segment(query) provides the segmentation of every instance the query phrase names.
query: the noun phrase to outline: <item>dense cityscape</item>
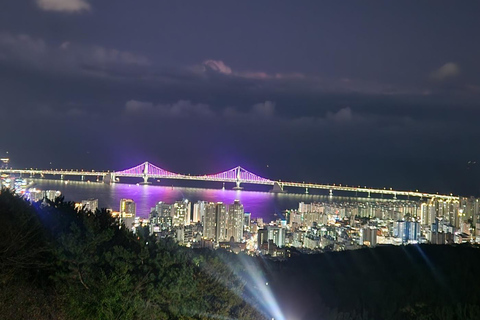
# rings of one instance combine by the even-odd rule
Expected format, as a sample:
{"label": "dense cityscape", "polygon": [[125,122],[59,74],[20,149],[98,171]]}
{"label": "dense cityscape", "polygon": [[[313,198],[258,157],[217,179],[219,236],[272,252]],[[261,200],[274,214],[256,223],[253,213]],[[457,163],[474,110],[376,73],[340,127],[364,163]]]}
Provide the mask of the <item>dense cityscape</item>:
{"label": "dense cityscape", "polygon": [[[434,198],[424,200],[370,199],[366,201],[334,201],[306,203],[300,202],[297,207],[284,211],[283,218],[272,221],[265,221],[261,218],[252,216],[238,199],[231,203],[200,201],[193,203],[186,199],[179,200],[172,203],[158,202],[148,213],[137,214],[135,199],[121,199],[118,208],[107,208],[113,217],[117,218],[126,228],[134,233],[147,234],[160,239],[172,238],[180,245],[193,248],[225,249],[236,253],[243,252],[253,255],[263,255],[278,259],[290,257],[292,253],[289,249],[293,247],[297,252],[308,253],[349,250],[380,245],[433,244],[456,244],[480,242],[480,205],[478,197],[459,197],[457,201]],[[7,187],[11,186],[30,201],[37,202],[46,200],[54,201],[62,193],[57,190],[41,190],[25,187],[29,184],[26,179],[6,177],[2,177],[2,186]],[[84,199],[75,203],[75,207],[94,212],[99,209],[98,199]],[[141,218],[147,214],[149,218]]]}

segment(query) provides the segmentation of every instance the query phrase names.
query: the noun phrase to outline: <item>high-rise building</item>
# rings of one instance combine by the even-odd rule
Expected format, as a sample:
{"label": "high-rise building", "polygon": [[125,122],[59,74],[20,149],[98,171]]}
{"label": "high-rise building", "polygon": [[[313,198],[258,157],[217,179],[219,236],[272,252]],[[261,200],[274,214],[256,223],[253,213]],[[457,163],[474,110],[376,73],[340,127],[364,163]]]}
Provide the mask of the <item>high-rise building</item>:
{"label": "high-rise building", "polygon": [[199,201],[193,205],[193,215],[192,222],[197,223],[197,222],[201,222],[204,223],[205,211],[206,205],[207,207],[208,202],[204,201]]}
{"label": "high-rise building", "polygon": [[257,239],[257,243],[259,250],[262,246],[262,245],[271,241],[278,247],[284,247],[285,245],[285,229],[281,228],[282,227],[268,225],[265,229],[262,229],[258,230]]}
{"label": "high-rise building", "polygon": [[227,234],[227,214],[226,207],[223,203],[219,202],[218,202],[215,207],[216,220],[215,235],[215,240],[218,242],[228,241]]}
{"label": "high-rise building", "polygon": [[131,230],[134,224],[136,215],[136,206],[135,202],[131,199],[121,199],[120,202],[120,212],[119,214],[120,220],[127,228]]}
{"label": "high-rise building", "polygon": [[173,226],[181,226],[190,224],[191,218],[191,204],[188,200],[184,200],[182,201],[177,201],[174,203],[172,211],[173,215],[172,219],[173,221]]}
{"label": "high-rise building", "polygon": [[154,209],[155,212],[159,214],[158,215],[162,217],[173,216],[173,212],[172,211],[173,207],[172,204],[168,204],[164,202],[161,201],[157,203]]}
{"label": "high-rise building", "polygon": [[273,240],[273,243],[279,247],[284,247],[285,245],[285,229],[282,228],[277,226],[267,226],[268,234],[268,238],[269,240]]}
{"label": "high-rise building", "polygon": [[44,198],[45,198],[51,201],[55,201],[56,198],[61,196],[61,192],[57,190],[48,190],[44,191]]}
{"label": "high-rise building", "polygon": [[360,245],[364,245],[371,246],[371,247],[376,246],[377,242],[377,229],[374,227],[365,227],[361,229],[360,230]]}
{"label": "high-rise building", "polygon": [[234,242],[240,242],[243,238],[244,211],[244,207],[239,200],[235,200],[233,204],[228,207],[227,226],[227,241],[233,236]]}
{"label": "high-rise building", "polygon": [[154,234],[156,235],[162,231],[171,230],[172,226],[172,211],[173,205],[162,202],[158,202],[154,208],[152,208],[149,219],[149,226],[150,234]]}
{"label": "high-rise building", "polygon": [[266,229],[259,229],[257,235],[257,245],[259,250],[262,246],[264,244],[268,243],[268,230]]}
{"label": "high-rise building", "polygon": [[95,212],[98,208],[98,199],[94,199],[93,198],[86,200],[82,200],[81,202],[81,206],[87,211]]}
{"label": "high-rise building", "polygon": [[244,218],[243,223],[244,231],[246,231],[250,232],[251,217],[251,213],[247,212],[244,213]]}
{"label": "high-rise building", "polygon": [[205,205],[205,211],[203,227],[203,238],[211,240],[215,240],[216,236],[216,204],[212,202],[211,202]]}
{"label": "high-rise building", "polygon": [[394,221],[393,236],[395,238],[399,238],[402,243],[415,242],[420,239],[420,223],[415,221]]}
{"label": "high-rise building", "polygon": [[219,242],[227,241],[227,222],[227,215],[226,206],[221,202],[216,203],[212,202],[206,204],[205,209],[203,236],[205,239],[212,240]]}
{"label": "high-rise building", "polygon": [[119,209],[120,214],[124,216],[125,217],[132,217],[136,216],[136,206],[135,202],[131,199],[121,199],[120,202],[120,211]]}

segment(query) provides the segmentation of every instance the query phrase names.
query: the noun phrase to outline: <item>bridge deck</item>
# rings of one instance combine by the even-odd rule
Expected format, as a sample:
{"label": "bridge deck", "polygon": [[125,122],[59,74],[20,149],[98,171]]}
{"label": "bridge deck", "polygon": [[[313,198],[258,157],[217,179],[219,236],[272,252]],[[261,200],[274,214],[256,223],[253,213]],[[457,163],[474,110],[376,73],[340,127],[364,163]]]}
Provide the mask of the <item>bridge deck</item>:
{"label": "bridge deck", "polygon": [[146,179],[171,179],[180,180],[203,181],[221,182],[241,184],[272,185],[278,184],[283,190],[283,187],[289,187],[313,189],[320,189],[334,191],[340,191],[360,193],[390,195],[394,197],[398,196],[402,196],[418,198],[437,198],[454,201],[459,200],[459,196],[447,195],[443,195],[419,192],[385,189],[345,186],[328,184],[324,184],[275,181],[258,176],[240,167],[235,168],[218,174],[195,176],[173,173],[154,166],[146,162],[133,168],[117,172],[113,171],[98,171],[66,170],[46,169],[48,170],[28,169],[0,169],[1,173],[33,175],[89,176],[104,177],[109,176],[113,182],[116,177],[134,177]]}

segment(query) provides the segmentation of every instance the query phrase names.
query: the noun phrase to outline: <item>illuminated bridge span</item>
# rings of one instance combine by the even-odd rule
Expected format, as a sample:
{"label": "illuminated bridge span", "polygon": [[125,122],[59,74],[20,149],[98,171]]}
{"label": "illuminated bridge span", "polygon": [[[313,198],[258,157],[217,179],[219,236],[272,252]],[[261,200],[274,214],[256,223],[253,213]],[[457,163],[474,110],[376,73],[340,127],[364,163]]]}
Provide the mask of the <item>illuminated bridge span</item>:
{"label": "illuminated bridge span", "polygon": [[309,189],[320,189],[329,190],[329,194],[333,196],[333,191],[341,191],[365,194],[369,197],[373,194],[389,195],[395,199],[399,196],[419,198],[437,198],[447,200],[459,200],[459,196],[433,194],[414,191],[401,191],[389,189],[383,189],[325,184],[291,182],[287,182],[272,180],[259,176],[239,166],[226,171],[215,174],[205,175],[188,175],[175,173],[165,170],[147,162],[122,171],[93,171],[53,169],[48,170],[28,169],[0,169],[0,172],[5,173],[35,176],[36,175],[43,177],[46,175],[59,175],[62,180],[66,176],[81,176],[82,181],[88,176],[95,176],[99,182],[100,178],[106,183],[117,182],[121,177],[142,178],[144,183],[147,184],[149,179],[170,179],[200,181],[208,181],[228,183],[236,183],[235,189],[242,189],[241,184],[269,185],[273,186],[272,192],[284,192],[284,187],[304,188],[307,193]]}

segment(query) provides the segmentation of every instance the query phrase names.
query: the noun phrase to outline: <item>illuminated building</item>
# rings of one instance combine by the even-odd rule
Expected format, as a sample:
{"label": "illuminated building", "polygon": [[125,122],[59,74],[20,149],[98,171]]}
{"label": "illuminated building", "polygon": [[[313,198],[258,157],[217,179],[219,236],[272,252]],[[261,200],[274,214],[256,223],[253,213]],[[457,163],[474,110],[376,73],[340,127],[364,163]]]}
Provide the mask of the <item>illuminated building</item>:
{"label": "illuminated building", "polygon": [[205,239],[212,240],[219,242],[227,241],[226,222],[227,217],[226,206],[221,202],[216,203],[212,202],[206,204],[205,209],[203,236]]}
{"label": "illuminated building", "polygon": [[284,247],[285,245],[285,229],[282,228],[277,226],[270,226],[270,225],[263,229],[258,230],[257,240],[258,242],[258,246],[259,248],[264,244],[271,240],[276,246],[280,247]]}
{"label": "illuminated building", "polygon": [[81,206],[87,211],[95,212],[98,208],[98,199],[95,199],[91,198],[93,199],[83,200],[81,202]]}
{"label": "illuminated building", "polygon": [[364,245],[372,247],[377,245],[377,229],[374,227],[365,227],[361,229],[360,230],[360,245]]}
{"label": "illuminated building", "polygon": [[399,239],[402,243],[417,242],[420,238],[420,223],[413,221],[395,221],[393,228],[393,237]]}
{"label": "illuminated building", "polygon": [[61,192],[57,190],[47,190],[43,192],[44,198],[45,198],[51,201],[55,201],[56,198],[61,196]]}
{"label": "illuminated building", "polygon": [[210,202],[205,206],[204,225],[203,235],[205,239],[214,240],[215,240],[216,236],[216,204],[212,202]]}
{"label": "illuminated building", "polygon": [[227,233],[226,238],[229,239],[233,236],[234,242],[240,242],[243,238],[244,211],[243,205],[238,201],[240,200],[235,200],[233,204],[230,205],[228,209],[227,224]]}
{"label": "illuminated building", "polygon": [[205,210],[207,204],[209,204],[205,201],[199,201],[193,205],[193,215],[192,222],[196,223],[199,222],[204,222]]}
{"label": "illuminated building", "polygon": [[0,168],[7,169],[8,167],[9,162],[9,158],[1,158],[0,161],[1,161],[0,163],[1,167]]}
{"label": "illuminated building", "polygon": [[215,205],[215,219],[216,223],[215,232],[215,239],[217,242],[221,242],[229,240],[227,237],[226,227],[227,221],[227,215],[226,206],[222,203],[220,202]]}
{"label": "illuminated building", "polygon": [[246,231],[250,232],[251,217],[251,213],[245,212],[244,214],[244,218],[243,223],[244,231]]}
{"label": "illuminated building", "polygon": [[172,214],[173,212],[172,220],[173,226],[182,226],[190,224],[191,218],[191,204],[188,200],[185,200],[181,201],[176,201],[173,205]]}
{"label": "illuminated building", "polygon": [[172,229],[172,211],[173,205],[162,202],[158,202],[155,207],[151,210],[149,218],[149,230],[150,234],[155,236],[159,235],[163,231]]}
{"label": "illuminated building", "polygon": [[133,227],[135,222],[136,212],[136,206],[135,202],[131,199],[121,199],[120,202],[120,212],[119,214],[120,220],[130,231]]}

